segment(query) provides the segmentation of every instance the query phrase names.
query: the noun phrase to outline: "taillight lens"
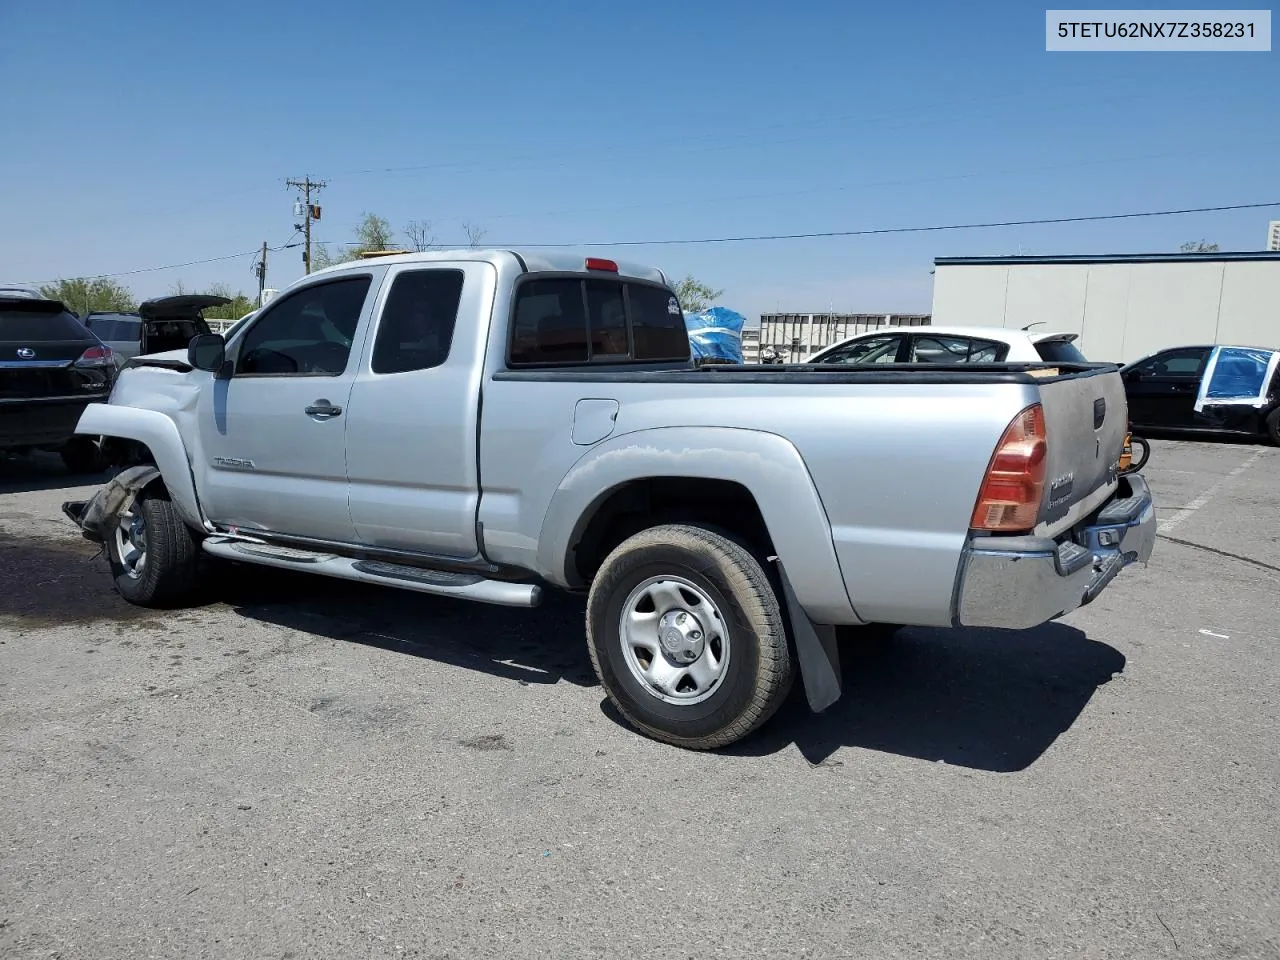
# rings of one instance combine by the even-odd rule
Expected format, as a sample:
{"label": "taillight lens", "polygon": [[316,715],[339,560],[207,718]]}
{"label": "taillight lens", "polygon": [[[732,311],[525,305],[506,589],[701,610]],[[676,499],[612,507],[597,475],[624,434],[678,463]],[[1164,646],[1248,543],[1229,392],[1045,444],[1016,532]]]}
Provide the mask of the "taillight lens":
{"label": "taillight lens", "polygon": [[108,366],[113,363],[113,357],[111,349],[104,344],[86,349],[74,364],[80,367],[95,367]]}
{"label": "taillight lens", "polygon": [[999,441],[984,478],[971,520],[971,527],[976,530],[1006,533],[1025,533],[1034,529],[1042,500],[1046,472],[1047,444],[1043,407],[1036,403],[1020,412],[1010,424]]}

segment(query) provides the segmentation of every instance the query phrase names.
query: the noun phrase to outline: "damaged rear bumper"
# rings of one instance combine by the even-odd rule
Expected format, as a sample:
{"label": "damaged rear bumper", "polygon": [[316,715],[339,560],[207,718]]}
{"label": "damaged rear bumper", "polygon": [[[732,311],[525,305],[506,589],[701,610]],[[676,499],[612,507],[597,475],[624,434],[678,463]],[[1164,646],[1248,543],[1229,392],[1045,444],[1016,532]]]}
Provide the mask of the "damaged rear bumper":
{"label": "damaged rear bumper", "polygon": [[1035,537],[972,537],[966,551],[956,593],[953,621],[955,625],[1026,629],[1057,618],[1093,601],[1127,565],[1150,560],[1156,536],[1156,520],[1153,499],[1144,477],[1134,474],[1122,477],[1118,493],[1072,534],[1055,540]]}

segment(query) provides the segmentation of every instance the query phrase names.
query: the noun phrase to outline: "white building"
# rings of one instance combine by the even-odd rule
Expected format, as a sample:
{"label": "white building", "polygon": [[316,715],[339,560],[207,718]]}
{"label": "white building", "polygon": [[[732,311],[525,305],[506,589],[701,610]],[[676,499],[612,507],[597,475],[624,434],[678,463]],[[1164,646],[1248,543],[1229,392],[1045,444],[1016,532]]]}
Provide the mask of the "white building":
{"label": "white building", "polygon": [[1000,326],[1079,333],[1078,347],[1092,361],[1128,362],[1170,346],[1216,343],[1280,348],[1280,252],[1087,256],[949,257],[935,259],[932,317],[937,325]]}

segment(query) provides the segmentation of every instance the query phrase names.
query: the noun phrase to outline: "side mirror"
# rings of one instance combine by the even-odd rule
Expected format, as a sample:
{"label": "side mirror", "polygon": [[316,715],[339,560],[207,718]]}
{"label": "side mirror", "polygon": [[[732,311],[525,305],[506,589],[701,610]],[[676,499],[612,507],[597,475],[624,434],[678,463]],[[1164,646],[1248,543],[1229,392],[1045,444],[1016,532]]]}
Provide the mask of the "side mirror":
{"label": "side mirror", "polygon": [[216,373],[220,371],[225,362],[226,356],[225,349],[226,345],[222,336],[218,334],[204,334],[193,337],[188,346],[188,361],[193,368]]}

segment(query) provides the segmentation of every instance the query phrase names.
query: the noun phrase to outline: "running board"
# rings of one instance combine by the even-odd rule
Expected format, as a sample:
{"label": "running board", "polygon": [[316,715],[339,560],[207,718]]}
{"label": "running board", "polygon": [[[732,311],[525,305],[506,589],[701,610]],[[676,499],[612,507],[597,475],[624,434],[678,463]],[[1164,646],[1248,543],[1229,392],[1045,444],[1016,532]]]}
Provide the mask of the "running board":
{"label": "running board", "polygon": [[204,550],[214,556],[235,561],[319,574],[353,581],[394,587],[424,593],[512,607],[536,607],[541,601],[541,589],[538,585],[485,579],[477,574],[434,570],[370,560],[365,560],[214,535],[205,539],[202,544]]}

